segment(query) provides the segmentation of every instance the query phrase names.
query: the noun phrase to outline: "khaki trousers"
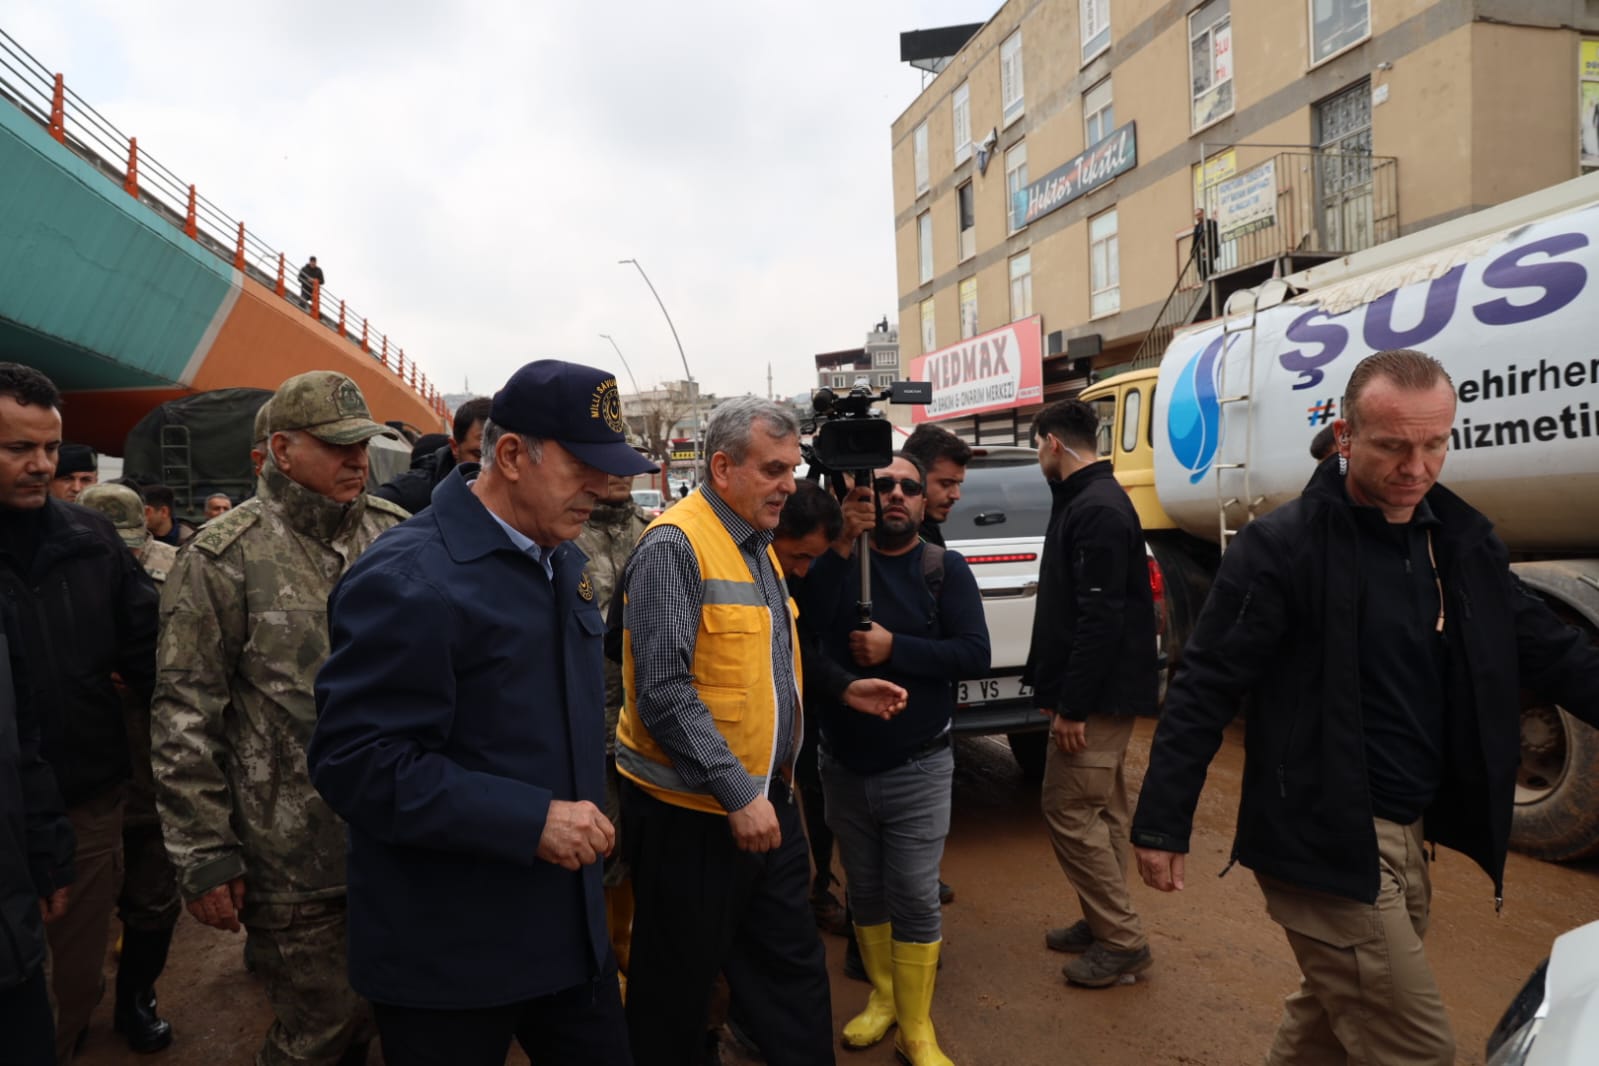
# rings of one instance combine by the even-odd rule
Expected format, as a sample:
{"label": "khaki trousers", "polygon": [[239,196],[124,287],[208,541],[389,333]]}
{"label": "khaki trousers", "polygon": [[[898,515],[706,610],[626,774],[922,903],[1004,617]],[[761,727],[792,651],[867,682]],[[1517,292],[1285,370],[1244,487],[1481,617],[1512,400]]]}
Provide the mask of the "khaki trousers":
{"label": "khaki trousers", "polygon": [[124,805],[124,791],[120,786],[67,810],[76,838],[74,859],[75,879],[71,887],[68,912],[47,927],[51,991],[56,1010],[56,1058],[61,1065],[72,1061],[74,1044],[88,1025],[105,989],[103,972],[110,922],[123,881],[122,829]]}
{"label": "khaki trousers", "polygon": [[1057,861],[1079,898],[1082,913],[1096,940],[1117,951],[1135,951],[1148,944],[1137,914],[1133,911],[1126,881],[1129,852],[1129,807],[1123,769],[1124,759],[1135,721],[1133,716],[1090,715],[1086,724],[1087,749],[1068,756],[1051,741],[1047,753],[1041,806]]}
{"label": "khaki trousers", "polygon": [[1271,1066],[1447,1066],[1455,1061],[1455,1040],[1422,944],[1429,918],[1430,880],[1420,821],[1407,826],[1376,818],[1380,880],[1377,902],[1368,904],[1298,887],[1257,874],[1271,917],[1283,927],[1302,971],[1302,987],[1286,1000],[1283,1018],[1266,1061]]}

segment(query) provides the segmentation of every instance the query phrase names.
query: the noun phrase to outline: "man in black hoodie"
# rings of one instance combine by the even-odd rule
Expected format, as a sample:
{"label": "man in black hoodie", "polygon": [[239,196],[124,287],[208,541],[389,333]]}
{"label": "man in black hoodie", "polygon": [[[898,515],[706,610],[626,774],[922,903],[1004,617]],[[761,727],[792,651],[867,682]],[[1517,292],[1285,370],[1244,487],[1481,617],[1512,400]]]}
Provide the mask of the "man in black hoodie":
{"label": "man in black hoodie", "polygon": [[157,596],[154,586],[125,547],[112,523],[99,513],[52,497],[49,492],[62,435],[58,390],[46,375],[15,363],[0,363],[0,596],[16,607],[21,645],[27,649],[28,699],[39,714],[43,755],[53,768],[76,836],[74,904],[65,917],[49,927],[53,990],[58,1007],[57,1058],[66,1063],[103,992],[102,973],[109,923],[119,891],[123,805],[130,764],[123,704],[114,680],[118,675],[138,699],[148,701],[153,687]]}
{"label": "man in black hoodie", "polygon": [[1131,833],[1143,879],[1161,891],[1182,889],[1193,814],[1208,764],[1241,702],[1247,707],[1245,760],[1233,860],[1251,868],[1302,969],[1302,984],[1290,998],[1267,1061],[1272,1064],[1335,1061],[1417,1064],[1454,1063],[1455,1041],[1422,945],[1431,907],[1426,839],[1461,850],[1488,872],[1500,897],[1519,759],[1521,691],[1531,689],[1591,724],[1599,723],[1599,652],[1520,583],[1487,519],[1436,482],[1449,446],[1455,411],[1454,388],[1440,364],[1419,352],[1396,349],[1369,356],[1351,374],[1335,428],[1339,459],[1322,462],[1301,497],[1246,525],[1230,545],[1165,701]]}
{"label": "man in black hoodie", "polygon": [[17,641],[16,620],[9,608],[0,605],[0,929],[13,951],[0,954],[0,1034],[4,1041],[3,1061],[24,1066],[55,1066],[54,1028],[44,970],[46,943],[42,922],[52,922],[66,911],[72,878],[73,837],[51,769],[40,753],[39,723],[26,698],[25,665]]}
{"label": "man in black hoodie", "polygon": [[1047,948],[1078,955],[1062,969],[1071,984],[1104,988],[1151,966],[1148,942],[1127,890],[1128,802],[1123,766],[1136,715],[1154,713],[1157,689],[1154,611],[1140,521],[1110,462],[1096,458],[1097,413],[1082,401],[1064,400],[1044,408],[1033,423],[1040,465],[1054,497],[1041,558],[1037,605],[1024,681],[1033,687],[1035,707],[1052,718],[1042,791],[1042,808],[1057,860],[1080,901],[1083,920],[1045,933]]}
{"label": "man in black hoodie", "polygon": [[468,401],[460,406],[454,414],[451,439],[431,451],[414,451],[410,468],[375,490],[372,494],[397,504],[414,515],[430,505],[433,489],[461,463],[481,464],[483,427],[488,416],[491,400],[479,397]]}

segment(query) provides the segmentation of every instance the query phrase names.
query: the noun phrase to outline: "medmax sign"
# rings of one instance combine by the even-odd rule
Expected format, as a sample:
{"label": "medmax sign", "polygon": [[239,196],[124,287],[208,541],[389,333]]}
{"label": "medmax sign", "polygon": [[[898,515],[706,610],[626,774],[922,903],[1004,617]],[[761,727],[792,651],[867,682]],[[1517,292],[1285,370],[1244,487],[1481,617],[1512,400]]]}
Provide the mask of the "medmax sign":
{"label": "medmax sign", "polygon": [[1042,178],[1017,191],[1011,206],[1013,229],[1018,229],[1091,192],[1136,166],[1136,122],[1130,122],[1111,133],[1066,164],[1051,171]]}
{"label": "medmax sign", "polygon": [[910,360],[911,378],[931,382],[934,398],[925,406],[912,407],[912,421],[916,423],[1006,409],[1042,400],[1042,349],[1041,316],[1035,315],[954,345]]}

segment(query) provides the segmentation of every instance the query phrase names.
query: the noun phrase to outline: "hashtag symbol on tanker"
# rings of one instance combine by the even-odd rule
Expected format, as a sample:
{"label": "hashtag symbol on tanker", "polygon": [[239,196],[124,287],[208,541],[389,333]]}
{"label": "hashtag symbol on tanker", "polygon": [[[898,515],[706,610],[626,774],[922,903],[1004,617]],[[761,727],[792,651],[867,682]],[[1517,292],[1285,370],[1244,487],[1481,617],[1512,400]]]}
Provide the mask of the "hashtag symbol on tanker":
{"label": "hashtag symbol on tanker", "polygon": [[1335,413],[1336,399],[1329,398],[1307,408],[1308,424],[1312,427],[1324,425],[1333,419]]}

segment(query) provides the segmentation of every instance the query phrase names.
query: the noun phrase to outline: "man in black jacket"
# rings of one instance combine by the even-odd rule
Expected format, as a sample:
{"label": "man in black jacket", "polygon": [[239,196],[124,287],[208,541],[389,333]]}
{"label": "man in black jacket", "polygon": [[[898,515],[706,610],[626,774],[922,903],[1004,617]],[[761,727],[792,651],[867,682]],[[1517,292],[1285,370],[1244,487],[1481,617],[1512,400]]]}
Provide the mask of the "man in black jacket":
{"label": "man in black jacket", "polygon": [[1154,612],[1140,521],[1110,462],[1096,459],[1097,413],[1085,402],[1065,399],[1043,409],[1033,423],[1040,465],[1054,496],[1040,565],[1039,588],[1025,681],[1033,687],[1035,706],[1052,718],[1041,804],[1055,855],[1081,903],[1083,920],[1045,933],[1048,948],[1078,955],[1062,969],[1070,983],[1103,988],[1151,966],[1148,942],[1127,891],[1128,805],[1123,766],[1136,715],[1154,712],[1157,690]]}
{"label": "man in black jacket", "polygon": [[46,940],[41,921],[52,922],[66,911],[72,878],[73,837],[51,769],[40,753],[39,723],[26,697],[25,668],[16,637],[16,620],[9,608],[0,604],[0,930],[14,951],[0,954],[0,1035],[5,1043],[0,1059],[23,1066],[55,1066],[54,1028],[44,970]]}
{"label": "man in black jacket", "polygon": [[433,489],[461,463],[481,463],[483,429],[491,403],[491,399],[479,397],[463,403],[454,414],[451,440],[426,454],[413,453],[411,468],[375,490],[373,494],[397,504],[414,515],[430,505]]}
{"label": "man in black jacket", "polygon": [[55,772],[76,838],[74,904],[65,917],[49,927],[53,990],[57,1004],[57,1057],[65,1063],[102,994],[102,972],[110,918],[119,892],[123,804],[130,763],[122,700],[113,679],[117,674],[139,699],[148,701],[153,687],[157,596],[154,587],[103,514],[51,497],[49,491],[62,434],[58,390],[43,373],[12,363],[0,363],[0,597],[16,606],[21,644],[27,651],[29,700],[39,714],[43,754]]}
{"label": "man in black jacket", "polygon": [[1160,890],[1182,889],[1192,817],[1208,764],[1241,701],[1247,708],[1246,757],[1233,859],[1255,870],[1273,919],[1282,925],[1305,976],[1289,999],[1267,1062],[1453,1063],[1455,1041],[1422,946],[1431,901],[1424,840],[1460,849],[1488,872],[1500,897],[1519,755],[1520,690],[1533,689],[1591,723],[1599,722],[1599,653],[1518,581],[1488,520],[1436,482],[1450,442],[1456,396],[1443,367],[1419,352],[1398,349],[1369,356],[1351,374],[1337,423],[1338,461],[1323,462],[1300,498],[1245,526],[1230,546],[1167,696],[1131,833],[1144,881]]}

